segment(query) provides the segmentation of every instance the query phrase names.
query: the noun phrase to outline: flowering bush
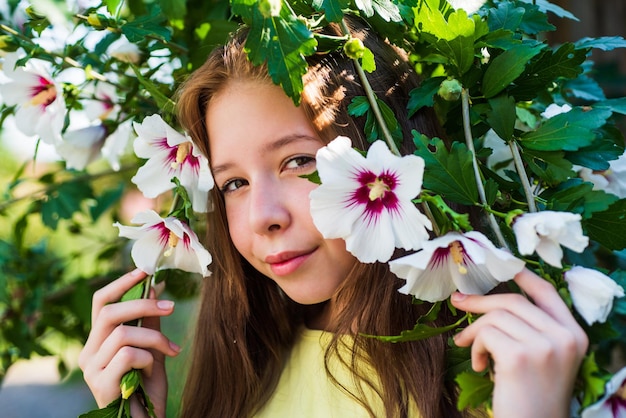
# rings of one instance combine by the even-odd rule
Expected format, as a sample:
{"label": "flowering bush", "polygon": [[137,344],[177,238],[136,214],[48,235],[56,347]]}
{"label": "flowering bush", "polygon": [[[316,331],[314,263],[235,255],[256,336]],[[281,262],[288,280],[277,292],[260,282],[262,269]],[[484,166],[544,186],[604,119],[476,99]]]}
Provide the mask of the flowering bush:
{"label": "flowering bush", "polygon": [[[312,194],[312,215],[324,236],[345,239],[349,250],[364,262],[388,262],[396,247],[417,252],[389,261],[391,271],[407,281],[400,291],[434,303],[431,314],[400,335],[381,338],[393,341],[412,340],[463,327],[466,317],[438,330],[428,325],[453,290],[481,294],[512,278],[524,265],[554,285],[587,331],[594,351],[585,359],[573,397],[580,406],[573,413],[592,417],[595,410],[623,410],[623,374],[612,381],[607,371],[611,348],[624,346],[626,303],[621,298],[626,280],[626,211],[623,134],[615,127],[616,115],[626,115],[626,98],[607,98],[592,76],[591,50],[626,48],[624,38],[583,39],[553,47],[544,42],[542,34],[555,29],[548,18],[577,19],[571,13],[547,1],[516,0],[467,2],[438,0],[316,1],[250,1],[120,2],[76,1],[61,14],[47,14],[24,3],[2,9],[0,48],[4,51],[0,91],[5,142],[12,150],[25,134],[36,141],[34,162],[48,146],[56,152],[59,161],[32,170],[28,162],[11,172],[0,202],[3,230],[0,236],[0,359],[0,380],[14,360],[48,352],[41,339],[50,329],[83,342],[89,325],[88,295],[103,282],[116,276],[127,249],[110,224],[118,222],[120,236],[137,239],[130,253],[134,263],[176,291],[169,269],[188,271],[187,281],[209,275],[211,258],[193,233],[203,228],[197,213],[211,209],[206,197],[213,184],[206,159],[197,152],[173,119],[173,94],[182,78],[203,63],[209,49],[221,43],[240,21],[251,27],[246,45],[253,64],[266,62],[273,80],[298,104],[307,65],[305,57],[316,52],[343,51],[362,72],[363,97],[356,97],[348,110],[354,118],[367,118],[365,137],[373,143],[366,157],[351,148],[350,140],[339,137],[318,154],[319,186]],[[414,132],[415,156],[398,156],[399,126],[395,116],[369,87],[366,73],[376,71],[372,52],[349,35],[334,38],[318,33],[327,22],[340,22],[346,13],[362,15],[380,34],[407,51],[415,71],[424,77],[421,86],[410,93],[408,114],[431,106],[446,129],[446,141]],[[66,253],[31,238],[40,223],[53,234],[84,236],[97,223],[90,243],[97,251]],[[489,393],[468,392],[467,383],[490,379],[462,369],[456,379],[462,391],[459,407],[489,405]],[[108,408],[128,415],[127,397],[142,386],[135,372],[123,380],[123,398]],[[138,187],[155,210],[142,212],[144,203],[130,204],[131,217],[124,215]],[[83,257],[97,261],[82,272],[72,268],[68,261]],[[481,219],[474,220],[452,209],[459,206],[473,207]],[[380,243],[366,247],[363,240]],[[142,290],[127,297],[142,297]]]}

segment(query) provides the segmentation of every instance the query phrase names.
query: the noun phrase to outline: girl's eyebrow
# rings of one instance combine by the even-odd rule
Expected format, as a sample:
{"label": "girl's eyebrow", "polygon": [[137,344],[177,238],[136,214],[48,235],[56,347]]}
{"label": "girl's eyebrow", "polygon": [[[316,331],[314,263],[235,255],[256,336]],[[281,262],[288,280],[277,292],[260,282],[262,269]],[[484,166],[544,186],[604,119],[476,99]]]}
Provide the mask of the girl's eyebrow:
{"label": "girl's eyebrow", "polygon": [[[309,141],[320,141],[319,138],[313,137],[309,135],[303,134],[290,134],[269,143],[264,146],[261,152],[264,153],[269,153],[280,149],[294,142],[302,140]],[[211,166],[211,170],[214,177],[220,173],[226,171],[232,167],[235,164],[231,162],[227,162],[217,166]]]}

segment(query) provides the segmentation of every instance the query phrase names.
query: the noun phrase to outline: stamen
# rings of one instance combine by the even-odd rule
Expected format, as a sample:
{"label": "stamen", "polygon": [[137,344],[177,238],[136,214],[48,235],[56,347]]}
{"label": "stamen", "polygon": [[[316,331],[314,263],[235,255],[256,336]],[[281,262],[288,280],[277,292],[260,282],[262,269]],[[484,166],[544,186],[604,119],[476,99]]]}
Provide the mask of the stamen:
{"label": "stamen", "polygon": [[172,231],[170,231],[168,241],[168,249],[164,252],[164,256],[168,257],[173,254],[174,249],[178,243],[179,239],[179,237]]}
{"label": "stamen", "polygon": [[454,241],[449,244],[450,253],[452,257],[453,263],[457,264],[459,273],[463,274],[467,274],[467,268],[463,264],[463,247],[459,241]]}
{"label": "stamen", "polygon": [[179,144],[177,149],[175,161],[170,164],[173,169],[177,169],[179,165],[183,162],[189,154],[191,150],[191,143],[189,142],[186,142]]}
{"label": "stamen", "polygon": [[377,177],[374,182],[368,183],[366,184],[370,189],[368,197],[369,197],[370,201],[373,201],[380,198],[384,196],[386,192],[390,191],[390,188],[381,178]]}

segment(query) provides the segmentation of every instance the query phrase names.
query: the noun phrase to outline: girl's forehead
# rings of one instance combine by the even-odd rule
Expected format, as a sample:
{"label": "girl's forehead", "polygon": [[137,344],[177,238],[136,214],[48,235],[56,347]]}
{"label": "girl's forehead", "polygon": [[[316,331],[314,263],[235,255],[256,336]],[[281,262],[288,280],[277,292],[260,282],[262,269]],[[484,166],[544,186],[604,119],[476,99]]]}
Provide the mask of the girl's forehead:
{"label": "girl's forehead", "polygon": [[207,110],[206,118],[208,138],[212,164],[220,164],[225,160],[234,158],[233,151],[238,150],[243,153],[252,149],[262,150],[268,143],[290,136],[302,136],[319,137],[303,109],[294,105],[292,101],[283,91],[281,87],[271,84],[255,82],[236,82],[231,83],[222,90],[219,95],[215,96]]}

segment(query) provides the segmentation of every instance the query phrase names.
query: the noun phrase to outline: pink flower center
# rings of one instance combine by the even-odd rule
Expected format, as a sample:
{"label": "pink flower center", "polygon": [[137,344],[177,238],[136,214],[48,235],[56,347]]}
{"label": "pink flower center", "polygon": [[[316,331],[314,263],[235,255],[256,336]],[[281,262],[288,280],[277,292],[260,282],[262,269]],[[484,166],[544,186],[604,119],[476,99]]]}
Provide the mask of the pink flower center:
{"label": "pink flower center", "polygon": [[48,80],[43,77],[39,77],[39,84],[32,88],[32,97],[30,101],[31,105],[42,105],[45,107],[51,104],[56,99],[57,95],[57,91],[55,86]]}
{"label": "pink flower center", "polygon": [[359,173],[357,180],[361,184],[349,199],[352,204],[356,203],[364,205],[368,217],[377,217],[383,210],[396,211],[399,203],[397,196],[393,192],[397,184],[397,177],[395,173],[386,171],[378,175],[368,171]]}
{"label": "pink flower center", "polygon": [[437,248],[434,252],[432,257],[428,265],[427,269],[432,270],[440,268],[447,263],[450,258],[456,265],[460,274],[467,274],[468,271],[466,266],[471,260],[465,251],[461,241],[453,241],[445,248]]}
{"label": "pink flower center", "polygon": [[621,387],[607,400],[611,408],[614,417],[621,416],[622,412],[626,411],[626,381],[621,384]]}
{"label": "pink flower center", "polygon": [[170,168],[174,170],[180,170],[182,165],[186,165],[192,169],[196,174],[199,172],[200,164],[199,158],[192,154],[192,142],[184,142],[171,148],[167,143],[167,139],[164,138],[157,142],[157,147],[168,149],[168,155],[165,162],[169,164]]}

